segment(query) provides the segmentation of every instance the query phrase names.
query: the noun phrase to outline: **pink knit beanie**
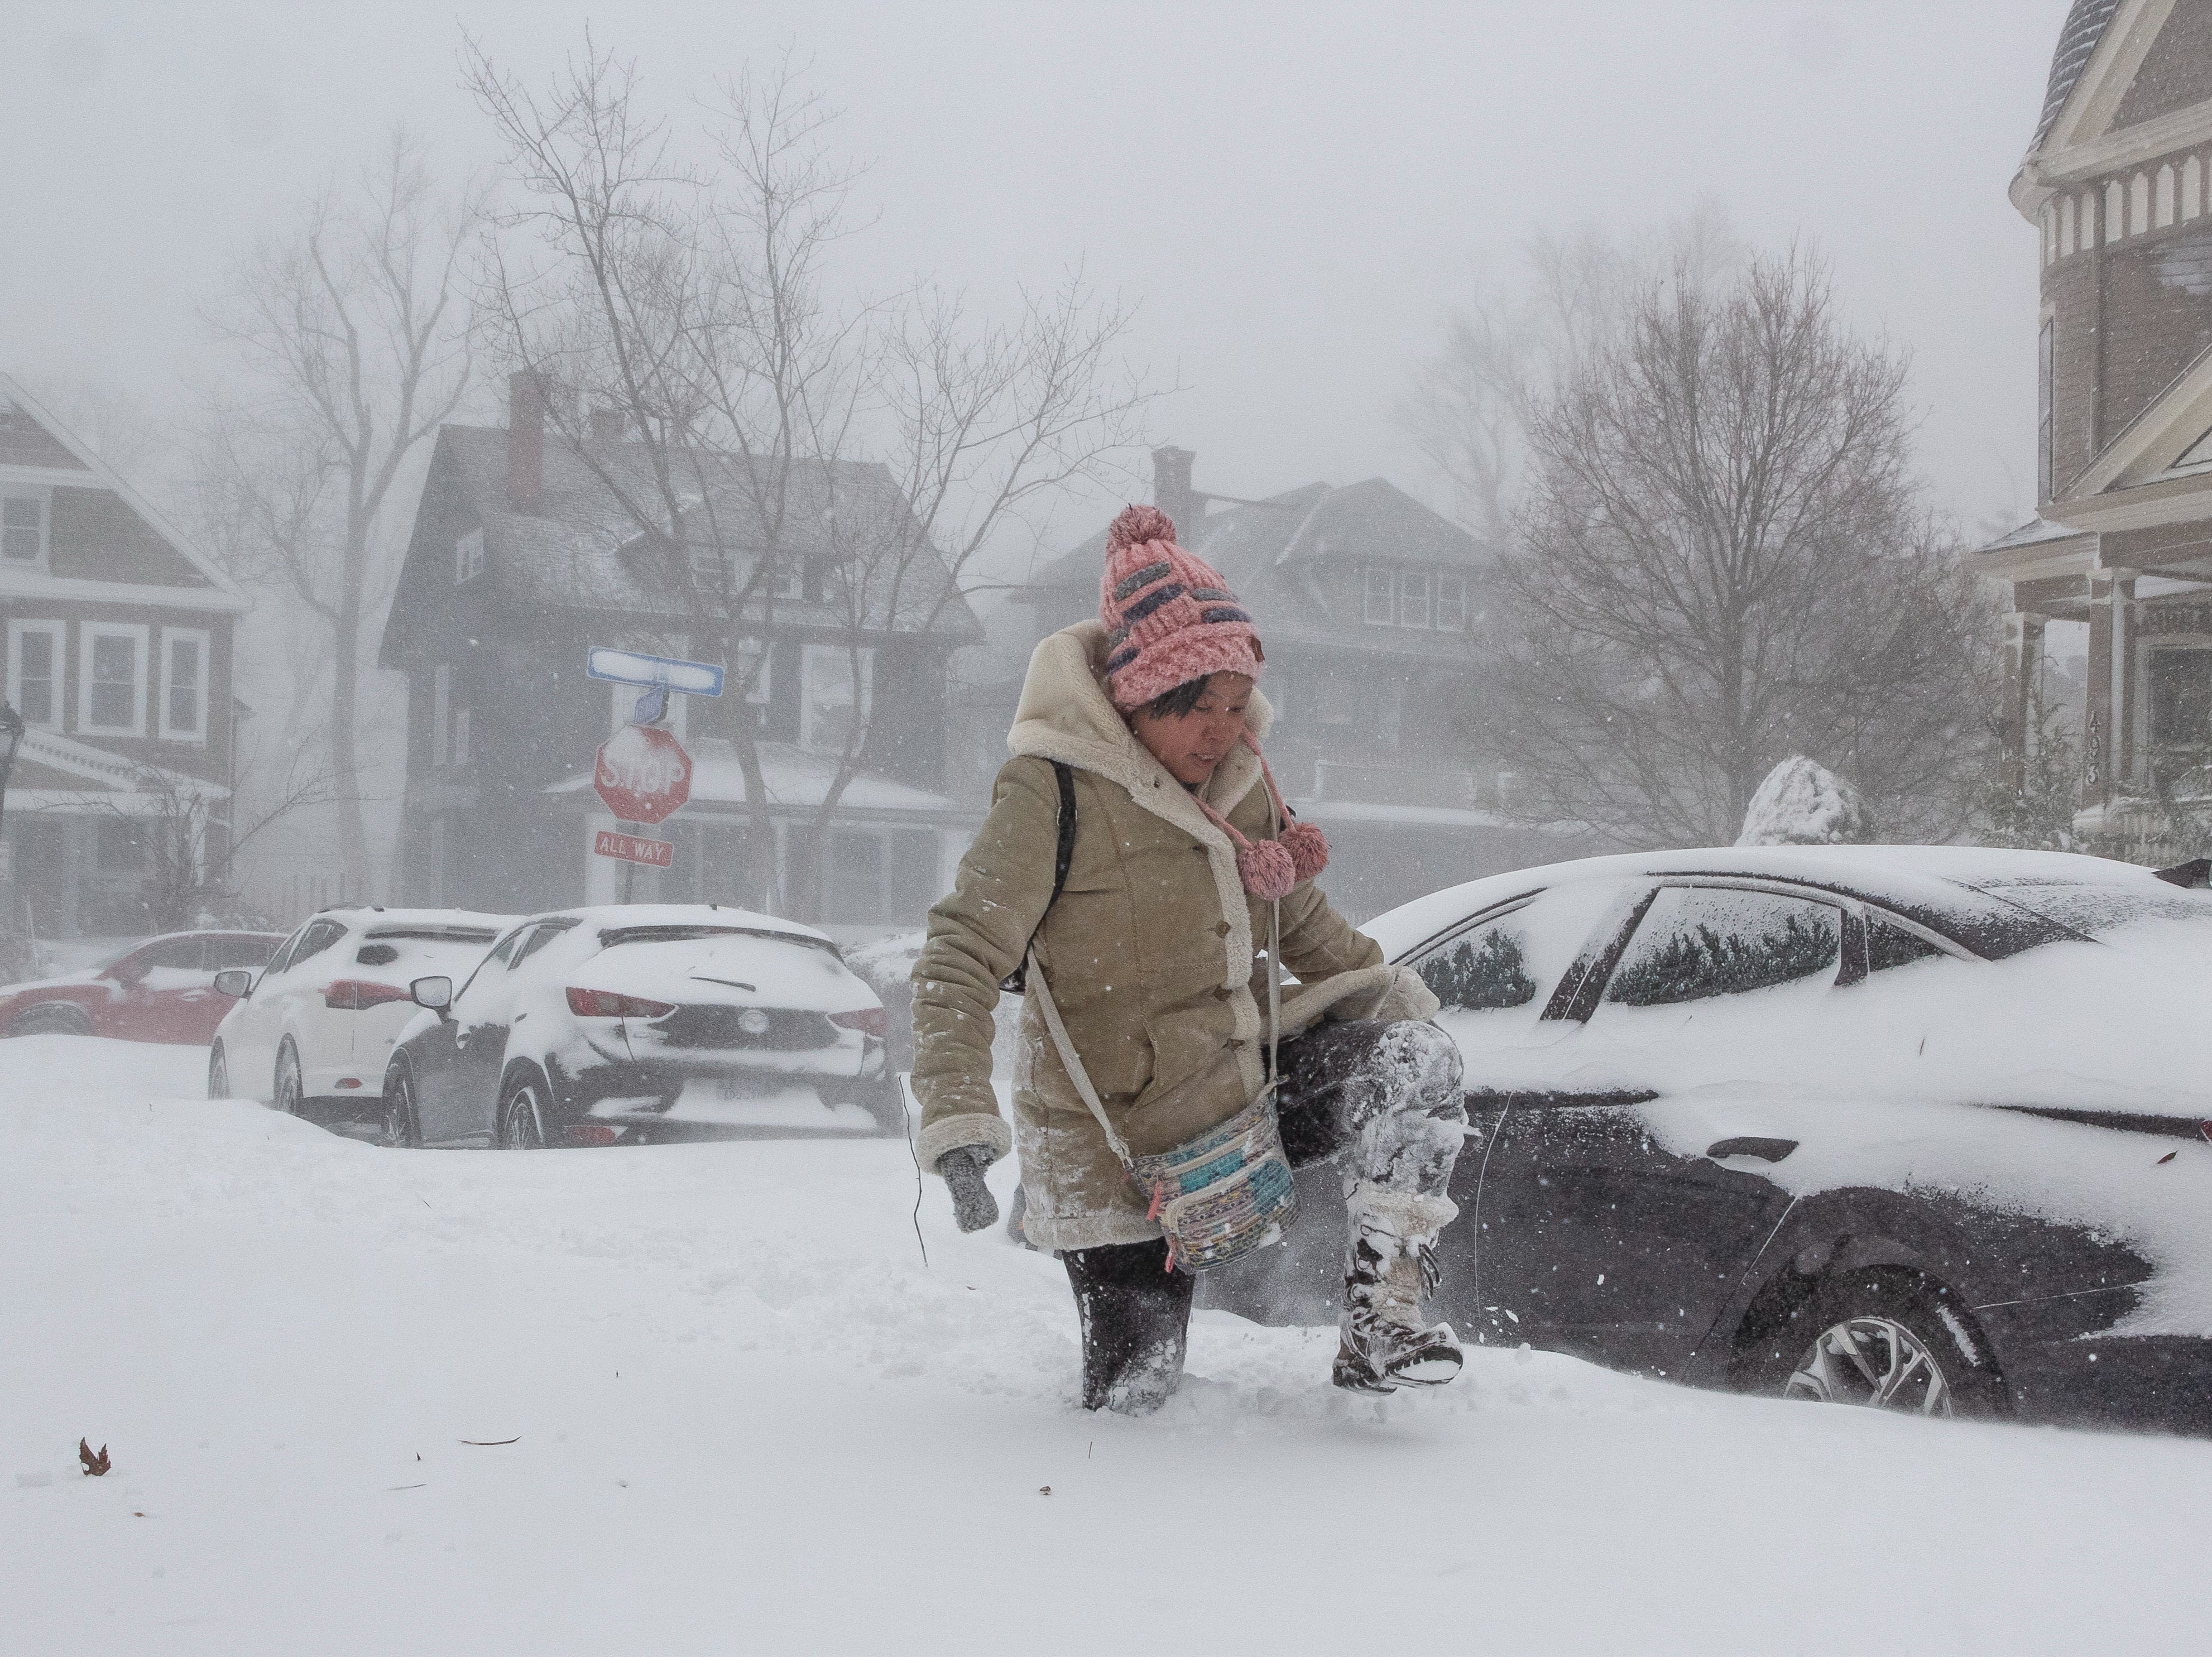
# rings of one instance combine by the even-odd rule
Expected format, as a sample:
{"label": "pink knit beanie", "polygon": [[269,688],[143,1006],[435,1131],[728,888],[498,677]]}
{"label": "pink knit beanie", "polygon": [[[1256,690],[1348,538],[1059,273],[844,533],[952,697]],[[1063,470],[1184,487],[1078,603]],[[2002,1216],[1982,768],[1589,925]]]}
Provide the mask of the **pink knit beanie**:
{"label": "pink knit beanie", "polygon": [[1224,671],[1259,677],[1264,656],[1249,616],[1215,570],[1174,543],[1175,526],[1166,514],[1152,506],[1130,505],[1109,526],[1107,555],[1101,587],[1101,621],[1108,634],[1107,680],[1111,701],[1126,713],[1185,683]]}

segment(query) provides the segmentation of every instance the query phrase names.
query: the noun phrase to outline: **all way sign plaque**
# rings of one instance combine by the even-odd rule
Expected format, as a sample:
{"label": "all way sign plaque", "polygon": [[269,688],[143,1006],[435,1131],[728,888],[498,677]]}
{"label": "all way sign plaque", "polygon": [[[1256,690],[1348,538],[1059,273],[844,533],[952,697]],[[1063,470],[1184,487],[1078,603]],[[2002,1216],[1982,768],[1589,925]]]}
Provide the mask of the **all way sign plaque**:
{"label": "all way sign plaque", "polygon": [[603,829],[596,832],[593,851],[598,855],[662,869],[672,868],[674,847],[672,842],[652,840]]}

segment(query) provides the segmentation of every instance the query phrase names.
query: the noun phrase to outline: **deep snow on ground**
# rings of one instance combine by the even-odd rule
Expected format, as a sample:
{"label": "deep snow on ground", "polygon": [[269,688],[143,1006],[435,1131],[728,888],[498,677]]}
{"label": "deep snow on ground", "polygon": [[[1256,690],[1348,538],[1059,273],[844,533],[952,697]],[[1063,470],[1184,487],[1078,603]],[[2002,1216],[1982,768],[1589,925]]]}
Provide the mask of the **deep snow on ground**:
{"label": "deep snow on ground", "polygon": [[[1378,1403],[1327,1387],[1330,1336],[1200,1314],[1185,1393],[1149,1422],[1087,1416],[1073,1405],[1074,1320],[1059,1267],[991,1234],[961,1239],[933,1181],[916,1250],[909,1153],[896,1141],[763,1142],[538,1153],[388,1152],[243,1103],[201,1101],[198,1050],[36,1036],[0,1046],[0,1650],[39,1654],[1362,1652],[1658,1653],[2197,1651],[2204,1642],[2195,1591],[2212,1534],[2212,1444],[1902,1419],[1646,1385],[1549,1355],[1482,1350],[1454,1387]],[[114,1472],[90,1480],[74,1469],[78,1435],[111,1446]]]}

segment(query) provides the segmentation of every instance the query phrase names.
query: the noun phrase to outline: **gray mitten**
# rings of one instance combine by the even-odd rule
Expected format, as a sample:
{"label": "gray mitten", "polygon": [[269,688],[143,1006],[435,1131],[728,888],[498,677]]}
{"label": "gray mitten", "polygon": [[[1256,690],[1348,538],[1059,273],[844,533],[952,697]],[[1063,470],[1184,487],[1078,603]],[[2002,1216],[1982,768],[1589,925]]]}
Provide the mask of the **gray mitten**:
{"label": "gray mitten", "polygon": [[992,1159],[988,1150],[981,1146],[963,1146],[946,1152],[938,1159],[937,1170],[946,1183],[954,1206],[956,1223],[962,1233],[973,1233],[995,1223],[1000,1216],[996,1203],[985,1181],[985,1173]]}

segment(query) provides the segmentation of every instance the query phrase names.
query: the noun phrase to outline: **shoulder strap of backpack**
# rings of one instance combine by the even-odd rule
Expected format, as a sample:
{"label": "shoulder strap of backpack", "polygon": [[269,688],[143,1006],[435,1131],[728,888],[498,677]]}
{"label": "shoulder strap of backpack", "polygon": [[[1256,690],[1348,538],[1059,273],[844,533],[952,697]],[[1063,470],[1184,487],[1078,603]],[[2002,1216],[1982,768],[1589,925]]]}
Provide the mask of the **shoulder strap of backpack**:
{"label": "shoulder strap of backpack", "polygon": [[[1054,874],[1051,895],[1045,907],[1048,913],[1064,889],[1072,862],[1077,829],[1077,811],[1073,766],[1056,760],[1051,762],[1055,774],[1058,798]],[[1025,993],[1030,950],[1025,950],[1024,957],[999,986],[1003,992]]]}

